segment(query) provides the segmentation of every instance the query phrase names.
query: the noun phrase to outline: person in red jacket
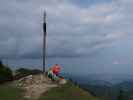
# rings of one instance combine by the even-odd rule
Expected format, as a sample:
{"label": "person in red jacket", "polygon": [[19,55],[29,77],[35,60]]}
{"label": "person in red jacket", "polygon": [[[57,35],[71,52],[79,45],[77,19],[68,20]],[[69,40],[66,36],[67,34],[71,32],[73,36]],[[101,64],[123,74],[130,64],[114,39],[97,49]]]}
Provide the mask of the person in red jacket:
{"label": "person in red jacket", "polygon": [[59,77],[58,76],[60,72],[61,68],[58,64],[56,64],[50,68],[47,73],[48,77],[52,79],[53,81],[58,80],[59,80]]}
{"label": "person in red jacket", "polygon": [[55,64],[52,68],[53,75],[54,74],[58,76],[59,72],[60,74],[61,67],[57,64]]}

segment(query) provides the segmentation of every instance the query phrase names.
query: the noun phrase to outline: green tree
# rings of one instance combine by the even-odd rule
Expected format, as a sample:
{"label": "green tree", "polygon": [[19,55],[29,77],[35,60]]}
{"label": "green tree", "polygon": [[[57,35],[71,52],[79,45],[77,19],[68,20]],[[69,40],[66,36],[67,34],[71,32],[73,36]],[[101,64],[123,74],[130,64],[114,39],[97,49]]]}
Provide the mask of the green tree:
{"label": "green tree", "polygon": [[0,83],[3,82],[8,81],[13,79],[12,70],[8,67],[3,64],[1,60],[0,61]]}

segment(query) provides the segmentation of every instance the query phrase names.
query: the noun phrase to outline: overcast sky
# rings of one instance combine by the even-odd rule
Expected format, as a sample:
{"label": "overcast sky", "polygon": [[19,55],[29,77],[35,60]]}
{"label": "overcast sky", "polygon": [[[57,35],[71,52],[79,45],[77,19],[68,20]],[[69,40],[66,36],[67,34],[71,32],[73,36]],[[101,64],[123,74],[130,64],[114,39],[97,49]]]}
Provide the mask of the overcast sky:
{"label": "overcast sky", "polygon": [[[132,36],[133,38],[133,12],[132,14],[133,8],[133,0],[0,0],[0,59],[41,59],[42,51],[42,39],[43,33],[42,29],[43,15],[45,9],[47,13],[47,54],[49,61],[54,61],[54,63],[58,59],[57,63],[61,63],[64,66],[69,66],[76,65],[80,69],[81,66],[87,66],[83,68],[95,72],[103,72],[107,73],[111,71],[114,72],[120,72],[120,68],[122,73],[132,73],[133,68],[133,44],[132,46],[133,41]],[[86,70],[82,70],[82,72],[87,72]],[[81,70],[77,71],[80,72]]]}

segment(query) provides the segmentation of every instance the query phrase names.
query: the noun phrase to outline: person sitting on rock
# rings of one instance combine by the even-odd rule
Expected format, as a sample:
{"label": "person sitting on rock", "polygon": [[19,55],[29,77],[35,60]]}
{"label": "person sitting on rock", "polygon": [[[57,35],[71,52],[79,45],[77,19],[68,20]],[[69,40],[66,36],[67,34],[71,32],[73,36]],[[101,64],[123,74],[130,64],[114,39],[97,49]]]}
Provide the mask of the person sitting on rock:
{"label": "person sitting on rock", "polygon": [[57,64],[54,65],[54,66],[49,69],[47,73],[48,77],[52,79],[54,81],[60,80],[59,79],[59,77],[58,76],[61,69],[61,67]]}

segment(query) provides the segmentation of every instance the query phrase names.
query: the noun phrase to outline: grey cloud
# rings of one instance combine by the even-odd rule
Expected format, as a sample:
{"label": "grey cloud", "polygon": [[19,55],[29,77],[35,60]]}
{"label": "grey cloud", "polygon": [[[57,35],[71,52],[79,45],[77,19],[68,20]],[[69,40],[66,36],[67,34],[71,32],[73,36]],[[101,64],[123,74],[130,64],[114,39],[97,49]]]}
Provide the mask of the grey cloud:
{"label": "grey cloud", "polygon": [[[120,39],[123,34],[128,34],[132,30],[131,26],[127,28],[124,24],[128,19],[128,25],[132,25],[130,15],[126,16],[125,9],[131,9],[124,6],[128,6],[128,1],[125,5],[119,0],[119,2],[107,2],[103,4],[101,3],[94,4],[88,7],[82,8],[77,6],[72,3],[65,0],[23,0],[15,0],[11,1],[7,0],[2,0],[0,6],[0,46],[4,47],[0,49],[0,57],[9,58],[37,58],[41,57],[42,53],[42,17],[44,9],[46,9],[47,13],[48,32],[47,43],[47,49],[48,57],[79,57],[89,55],[94,52],[102,48],[106,47],[107,43],[109,45],[114,41]],[[120,4],[120,8],[118,7]]]}

